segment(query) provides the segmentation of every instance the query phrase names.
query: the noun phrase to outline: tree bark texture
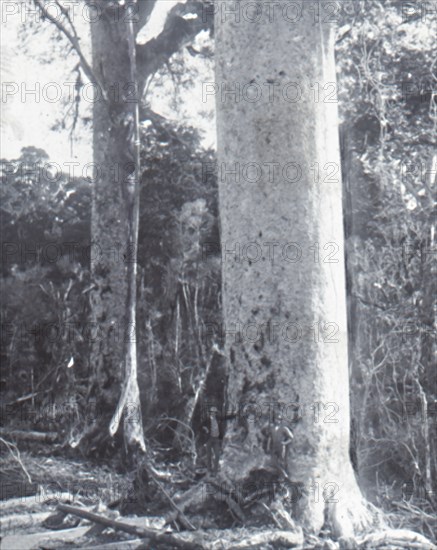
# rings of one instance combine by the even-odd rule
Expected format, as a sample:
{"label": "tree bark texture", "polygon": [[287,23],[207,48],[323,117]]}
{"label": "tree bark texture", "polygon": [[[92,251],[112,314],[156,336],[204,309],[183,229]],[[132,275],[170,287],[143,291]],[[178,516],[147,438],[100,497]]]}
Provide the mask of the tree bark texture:
{"label": "tree bark texture", "polygon": [[[239,4],[240,18],[217,11],[215,20],[218,145],[218,171],[223,271],[223,301],[226,336],[226,353],[229,360],[228,407],[238,407],[240,421],[229,425],[225,439],[224,472],[235,479],[242,478],[265,466],[270,459],[265,442],[266,425],[278,422],[292,430],[294,438],[281,455],[274,457],[293,482],[302,487],[302,494],[295,504],[296,516],[308,530],[318,533],[328,512],[334,515],[342,535],[347,535],[365,525],[366,512],[349,459],[349,391],[343,226],[337,105],[332,93],[336,85],[333,28],[324,19],[322,8],[318,19],[313,3],[295,2],[298,7],[292,14],[285,1],[278,2],[277,17],[265,14],[254,23],[253,3],[242,0]],[[272,411],[276,406],[265,404],[282,403],[282,418]]]}

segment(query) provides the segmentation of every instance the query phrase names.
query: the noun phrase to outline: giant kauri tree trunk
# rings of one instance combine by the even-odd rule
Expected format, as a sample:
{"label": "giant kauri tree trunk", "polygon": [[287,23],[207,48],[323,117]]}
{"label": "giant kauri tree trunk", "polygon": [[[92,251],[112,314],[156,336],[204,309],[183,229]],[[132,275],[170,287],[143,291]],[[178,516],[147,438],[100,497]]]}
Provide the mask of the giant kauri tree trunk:
{"label": "giant kauri tree trunk", "polygon": [[[333,90],[336,81],[333,26],[321,21],[328,18],[321,2],[319,20],[315,21],[314,2],[294,2],[295,9],[287,11],[285,0],[277,3],[276,17],[262,16],[254,23],[254,3],[242,0],[239,8],[252,16],[236,18],[218,11],[216,17],[216,81],[220,89],[240,90],[239,102],[231,93],[217,95],[218,153],[221,238],[228,251],[223,258],[223,298],[227,356],[229,361],[228,406],[239,410],[239,422],[229,424],[225,440],[223,473],[237,482],[272,465],[271,450],[265,441],[267,427],[278,422],[293,432],[294,438],[275,461],[300,491],[294,505],[295,518],[310,532],[317,534],[327,518],[338,535],[350,535],[366,526],[370,517],[356,481],[349,457],[349,392],[343,226],[337,107]],[[281,420],[276,404],[285,404]]]}

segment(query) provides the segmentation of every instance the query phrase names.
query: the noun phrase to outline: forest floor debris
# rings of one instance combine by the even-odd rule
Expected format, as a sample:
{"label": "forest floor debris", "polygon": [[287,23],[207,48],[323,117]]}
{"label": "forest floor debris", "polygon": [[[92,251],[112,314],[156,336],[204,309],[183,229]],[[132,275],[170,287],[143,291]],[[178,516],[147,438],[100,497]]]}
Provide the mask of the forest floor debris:
{"label": "forest floor debris", "polygon": [[[49,456],[21,451],[21,460],[32,480],[30,484],[22,468],[9,452],[2,455],[2,501],[0,499],[2,550],[92,548],[99,550],[125,550],[153,548],[214,549],[253,549],[288,548],[332,550],[411,548],[433,550],[437,548],[422,535],[411,532],[410,527],[417,520],[413,505],[405,503],[392,512],[391,523],[396,529],[366,534],[351,540],[332,540],[326,532],[317,537],[305,537],[301,529],[295,525],[291,517],[284,523],[284,511],[278,503],[265,501],[264,495],[260,495],[260,503],[249,503],[225,491],[212,492],[211,487],[222,487],[224,482],[221,477],[192,471],[182,463],[163,462],[162,457],[144,461],[132,473],[118,473],[111,464],[98,464],[82,459],[74,459],[63,456]],[[436,523],[431,513],[426,517],[430,528]]]}

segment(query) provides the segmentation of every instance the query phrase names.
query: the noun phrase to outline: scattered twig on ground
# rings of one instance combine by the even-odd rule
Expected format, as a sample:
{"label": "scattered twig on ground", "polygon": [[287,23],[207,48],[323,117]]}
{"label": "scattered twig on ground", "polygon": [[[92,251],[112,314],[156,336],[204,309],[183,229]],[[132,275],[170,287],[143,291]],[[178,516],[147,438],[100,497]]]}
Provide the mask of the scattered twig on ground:
{"label": "scattered twig on ground", "polygon": [[22,461],[19,449],[16,445],[6,440],[2,437],[0,437],[0,442],[2,442],[8,449],[13,457],[18,463],[28,479],[29,483],[33,483],[30,475],[28,471]]}

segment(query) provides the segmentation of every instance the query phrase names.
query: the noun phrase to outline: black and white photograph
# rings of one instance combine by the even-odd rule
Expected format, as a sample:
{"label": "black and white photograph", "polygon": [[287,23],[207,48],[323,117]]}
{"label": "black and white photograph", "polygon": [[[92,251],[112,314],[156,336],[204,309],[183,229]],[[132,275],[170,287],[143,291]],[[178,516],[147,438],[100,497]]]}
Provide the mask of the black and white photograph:
{"label": "black and white photograph", "polygon": [[0,550],[274,550],[437,550],[437,0],[0,0],[1,60],[0,217],[1,241]]}

